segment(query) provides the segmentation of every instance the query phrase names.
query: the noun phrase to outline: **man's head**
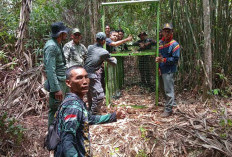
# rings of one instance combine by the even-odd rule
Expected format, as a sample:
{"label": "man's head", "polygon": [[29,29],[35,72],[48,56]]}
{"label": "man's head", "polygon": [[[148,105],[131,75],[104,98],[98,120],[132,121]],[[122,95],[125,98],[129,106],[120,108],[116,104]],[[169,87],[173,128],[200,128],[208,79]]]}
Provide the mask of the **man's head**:
{"label": "man's head", "polygon": [[110,27],[111,26],[107,25],[105,27],[105,32],[108,37],[110,34]]}
{"label": "man's head", "polygon": [[139,32],[141,33],[137,36],[142,40],[144,40],[148,37],[147,36],[146,32]]}
{"label": "man's head", "polygon": [[71,67],[66,70],[66,85],[70,88],[70,92],[74,93],[79,96],[79,97],[83,99],[83,96],[88,92],[89,86],[89,81],[88,74],[85,69],[81,66],[80,65],[76,65]]}
{"label": "man's head", "polygon": [[51,27],[51,37],[54,38],[58,39],[58,37],[60,41],[61,41],[65,40],[69,31],[69,29],[61,22],[56,22],[52,24]]}
{"label": "man's head", "polygon": [[74,28],[72,31],[72,33],[71,37],[76,44],[78,44],[82,38],[82,36],[80,30],[78,28]]}
{"label": "man's head", "polygon": [[119,31],[118,29],[118,40],[122,40],[124,37],[124,32],[121,28]]}
{"label": "man's head", "polygon": [[118,32],[116,31],[111,31],[110,34],[110,39],[113,41],[117,41],[118,39]]}
{"label": "man's head", "polygon": [[101,45],[103,46],[105,43],[106,38],[106,34],[103,32],[98,32],[96,35],[96,42]]}
{"label": "man's head", "polygon": [[162,31],[162,35],[164,38],[164,40],[169,40],[173,35],[173,28],[172,24],[168,23],[165,23],[163,28]]}

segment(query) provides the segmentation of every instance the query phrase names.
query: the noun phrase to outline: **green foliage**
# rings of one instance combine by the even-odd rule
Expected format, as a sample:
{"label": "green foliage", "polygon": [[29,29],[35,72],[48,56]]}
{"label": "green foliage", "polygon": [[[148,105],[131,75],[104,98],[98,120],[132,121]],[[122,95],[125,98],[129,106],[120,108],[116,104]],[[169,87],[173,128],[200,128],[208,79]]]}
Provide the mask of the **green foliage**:
{"label": "green foliage", "polygon": [[[19,17],[20,7],[21,1],[19,0],[13,0],[9,1],[7,0],[3,0],[1,1],[0,2],[1,9],[0,16],[0,43],[14,43],[16,40],[15,36],[17,28],[18,28]],[[4,45],[5,44],[1,44],[0,46]]]}
{"label": "green foliage", "polygon": [[213,95],[219,95],[220,89],[213,89]]}
{"label": "green foliage", "polygon": [[106,24],[110,25],[112,29],[123,29],[125,32],[125,36],[127,36],[132,33],[134,40],[138,40],[138,39],[137,35],[142,31],[144,31],[148,33],[149,38],[151,38],[155,39],[156,27],[156,8],[154,4],[139,4],[141,5],[135,4],[137,5],[126,5],[114,7],[112,6],[106,7]]}
{"label": "green foliage", "polygon": [[4,113],[0,118],[0,143],[9,144],[9,141],[13,148],[13,146],[20,146],[22,141],[23,141],[24,132],[25,130],[21,125],[17,124],[17,121],[13,118],[9,118],[7,117],[7,113]]}
{"label": "green foliage", "polygon": [[0,62],[3,63],[7,63],[8,61],[7,56],[5,52],[0,50]]}

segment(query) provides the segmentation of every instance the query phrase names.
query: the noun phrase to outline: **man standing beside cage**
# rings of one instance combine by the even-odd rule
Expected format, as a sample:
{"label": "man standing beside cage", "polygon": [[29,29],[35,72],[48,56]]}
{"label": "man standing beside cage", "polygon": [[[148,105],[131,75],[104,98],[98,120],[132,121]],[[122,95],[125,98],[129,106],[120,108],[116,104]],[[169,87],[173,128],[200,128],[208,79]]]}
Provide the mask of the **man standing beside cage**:
{"label": "man standing beside cage", "polygon": [[[150,67],[151,57],[147,55],[143,55],[145,56],[140,56],[138,57],[139,63],[139,65],[138,65],[141,78],[141,82],[143,86],[148,87],[152,87],[151,80],[151,76]],[[138,51],[142,51],[149,50],[153,47],[152,46],[156,44],[156,42],[148,38],[146,32],[142,32],[137,36],[141,39],[136,42],[132,44],[135,46],[139,46],[139,47]],[[154,89],[152,88],[151,88],[152,90]]]}
{"label": "man standing beside cage", "polygon": [[57,22],[52,24],[51,29],[51,35],[52,39],[48,40],[45,45],[44,48],[44,65],[47,79],[45,83],[45,88],[49,93],[49,106],[48,125],[51,125],[54,119],[54,115],[62,101],[64,96],[68,90],[68,89],[65,83],[66,78],[65,74],[66,66],[65,68],[66,63],[61,44],[66,38],[67,37],[68,29],[62,22]]}
{"label": "man standing beside cage", "polygon": [[106,40],[106,36],[104,32],[100,32],[96,34],[96,42],[95,44],[88,47],[88,51],[87,56],[84,67],[88,73],[88,74],[90,81],[89,90],[87,96],[88,100],[89,108],[93,114],[95,114],[99,113],[104,100],[105,96],[101,82],[101,66],[104,61],[106,61],[110,64],[112,65],[116,65],[117,61],[115,57],[111,57],[108,51],[103,48],[103,44],[104,45]]}
{"label": "man standing beside cage", "polygon": [[72,35],[71,36],[72,40],[64,45],[64,49],[63,47],[65,57],[66,59],[66,67],[68,68],[74,65],[82,65],[83,67],[84,63],[85,59],[86,59],[87,51],[86,47],[82,44],[81,45],[80,41],[82,38],[82,36],[80,30],[78,28],[74,28],[72,31]]}
{"label": "man standing beside cage", "polygon": [[161,57],[156,57],[156,62],[159,62],[159,66],[161,71],[164,88],[166,100],[165,104],[165,108],[163,113],[160,117],[167,117],[172,115],[172,107],[177,104],[175,104],[174,87],[174,74],[177,70],[177,64],[179,59],[180,53],[180,47],[178,43],[174,40],[173,39],[173,28],[171,24],[167,23],[163,26],[162,33],[163,36],[160,42],[159,50],[160,56]]}

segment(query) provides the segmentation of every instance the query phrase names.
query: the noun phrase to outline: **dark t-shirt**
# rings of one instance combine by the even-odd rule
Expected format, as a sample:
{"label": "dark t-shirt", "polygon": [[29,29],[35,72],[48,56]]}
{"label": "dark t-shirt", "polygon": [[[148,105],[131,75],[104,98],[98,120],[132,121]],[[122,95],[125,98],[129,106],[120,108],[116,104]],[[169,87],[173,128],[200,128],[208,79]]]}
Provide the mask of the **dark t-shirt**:
{"label": "dark t-shirt", "polygon": [[112,64],[117,64],[117,60],[116,59],[111,57],[108,51],[104,49],[101,45],[95,44],[93,45],[89,45],[88,48],[87,58],[86,58],[84,67],[88,73],[94,73],[100,69],[103,62],[106,61]]}
{"label": "dark t-shirt", "polygon": [[115,47],[110,45],[113,41],[109,38],[106,38],[106,49],[109,53],[116,52],[116,48]]}

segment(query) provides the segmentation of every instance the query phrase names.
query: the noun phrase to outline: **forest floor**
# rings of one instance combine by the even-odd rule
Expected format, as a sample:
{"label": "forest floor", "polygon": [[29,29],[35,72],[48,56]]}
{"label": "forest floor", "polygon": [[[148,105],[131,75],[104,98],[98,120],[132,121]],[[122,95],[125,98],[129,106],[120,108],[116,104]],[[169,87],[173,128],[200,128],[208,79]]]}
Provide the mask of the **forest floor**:
{"label": "forest floor", "polygon": [[[135,86],[133,88],[127,89],[121,91],[121,97],[112,101],[111,105],[105,108],[105,112],[111,112],[119,108],[125,111],[126,115],[126,119],[121,119],[114,123],[90,126],[91,144],[94,157],[146,157],[172,157],[176,156],[181,157],[207,157],[231,155],[231,141],[227,139],[231,139],[231,128],[230,124],[232,117],[232,112],[231,107],[232,103],[232,99],[213,98],[203,102],[200,97],[195,94],[186,92],[178,94],[177,93],[176,100],[178,104],[174,109],[173,115],[167,118],[161,118],[160,115],[163,111],[163,99],[160,100],[159,106],[155,106],[155,93],[148,92],[148,90]],[[27,151],[20,156],[45,157],[49,156],[47,150],[43,148],[44,137],[47,130],[47,114],[48,110],[45,104],[40,115],[31,113],[24,115],[21,122],[26,129],[26,134],[30,142],[22,144],[24,149],[19,154],[26,150]]]}

